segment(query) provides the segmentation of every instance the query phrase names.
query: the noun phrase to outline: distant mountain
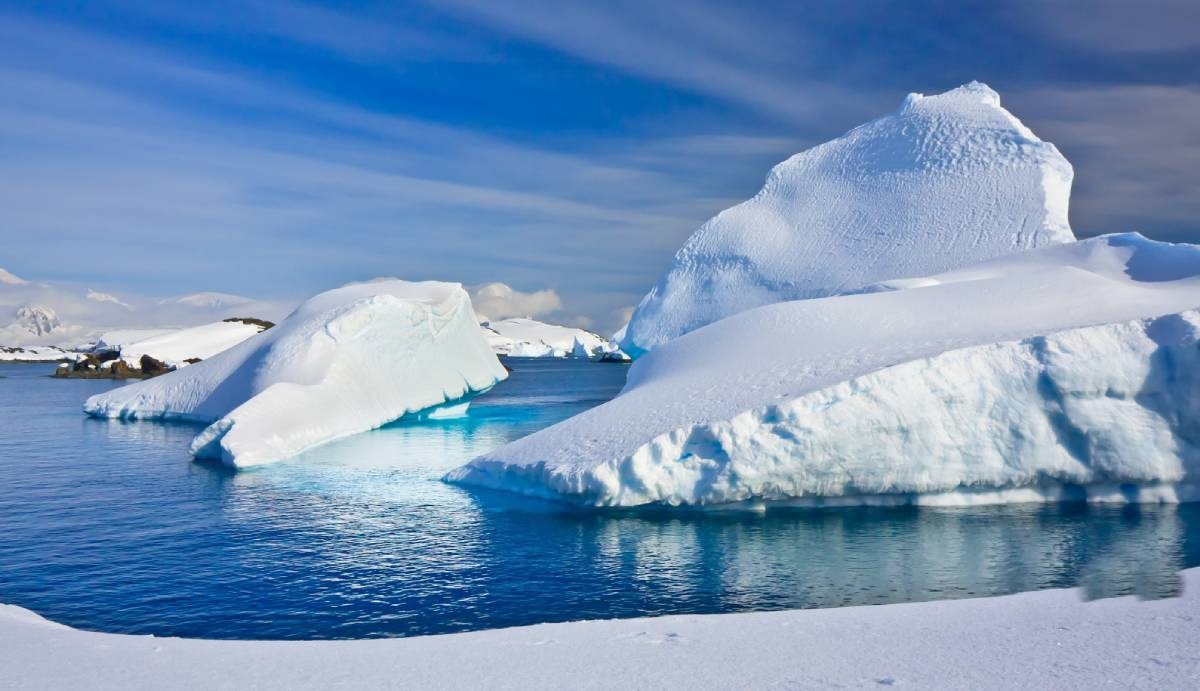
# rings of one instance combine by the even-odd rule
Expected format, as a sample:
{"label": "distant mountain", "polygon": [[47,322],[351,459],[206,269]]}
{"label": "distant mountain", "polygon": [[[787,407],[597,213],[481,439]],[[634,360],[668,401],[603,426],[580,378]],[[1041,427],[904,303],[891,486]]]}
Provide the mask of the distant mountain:
{"label": "distant mountain", "polygon": [[92,344],[105,332],[133,329],[142,330],[178,329],[216,322],[233,317],[248,317],[277,321],[285,316],[293,305],[274,301],[266,301],[220,292],[203,292],[167,298],[155,298],[106,292],[67,282],[38,282],[24,279],[0,267],[0,345],[11,348],[35,346],[58,346],[70,348]]}

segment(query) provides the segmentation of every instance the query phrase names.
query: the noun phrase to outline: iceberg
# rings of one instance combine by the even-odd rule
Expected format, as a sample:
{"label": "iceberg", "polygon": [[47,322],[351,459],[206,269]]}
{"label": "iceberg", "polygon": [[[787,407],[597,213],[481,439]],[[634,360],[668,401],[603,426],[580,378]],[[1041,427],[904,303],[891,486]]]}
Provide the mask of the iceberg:
{"label": "iceberg", "polygon": [[717,215],[690,237],[674,257],[667,271],[637,306],[620,342],[621,349],[635,357],[680,335],[733,314],[765,304],[849,293],[883,280],[924,276],[1028,249],[1075,240],[1067,219],[1073,168],[1052,144],[1043,141],[1000,105],[999,95],[984,84],[974,82],[933,97],[910,93],[898,111],[854,129],[842,137],[797,154],[774,168],[757,196]]}
{"label": "iceberg", "polygon": [[465,399],[486,390],[508,376],[478,328],[468,295],[459,284],[385,280],[341,287],[308,299],[281,323],[199,363],[147,381],[115,389],[89,398],[83,408],[89,415],[106,418],[187,420],[210,423],[192,442],[192,453],[201,458],[213,458],[238,468],[284,459],[326,442],[378,427],[407,415],[438,417],[463,412]]}
{"label": "iceberg", "polygon": [[1126,501],[1180,501],[1200,498],[1200,246],[1155,243],[1135,234],[1118,234],[1041,248],[924,278],[875,284],[858,294],[777,303],[746,311],[681,336],[636,360],[621,393],[611,401],[484,455],[445,476],[450,481],[597,506],[676,505],[781,502],[815,505],[843,503],[965,503],[1075,499]]}
{"label": "iceberg", "polygon": [[490,345],[498,355],[533,358],[544,357],[595,357],[611,350],[615,347],[598,334],[582,329],[546,323],[527,318],[510,318],[510,319],[486,321],[481,324]]}

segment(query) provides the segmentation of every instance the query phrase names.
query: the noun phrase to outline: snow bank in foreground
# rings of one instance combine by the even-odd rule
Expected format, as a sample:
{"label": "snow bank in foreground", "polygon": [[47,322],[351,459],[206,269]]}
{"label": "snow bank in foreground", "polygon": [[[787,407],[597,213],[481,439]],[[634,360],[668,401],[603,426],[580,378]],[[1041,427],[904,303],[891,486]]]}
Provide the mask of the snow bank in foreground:
{"label": "snow bank in foreground", "polygon": [[971,503],[1076,497],[1090,489],[1092,499],[1168,501],[1194,498],[1200,463],[1200,314],[1200,247],[1156,243],[1131,233],[1048,247],[914,282],[917,287],[876,286],[878,292],[767,305],[726,319],[681,337],[636,361],[618,398],[496,450],[447,475],[448,480],[594,505],[701,504],[750,501]]}
{"label": "snow bank in foreground", "polygon": [[549,324],[526,318],[486,321],[482,325],[489,343],[496,353],[513,357],[594,357],[613,350],[614,346],[597,334],[582,329]]}
{"label": "snow bank in foreground", "polygon": [[667,272],[637,306],[620,346],[635,357],[680,335],[727,316],[764,304],[847,293],[884,279],[927,275],[1022,250],[1075,239],[1068,224],[1069,193],[1073,175],[1072,167],[1053,145],[1042,141],[1001,106],[998,94],[983,84],[972,83],[933,97],[911,94],[897,112],[854,129],[842,137],[796,155],[772,169],[764,188],[752,199],[720,213],[698,230],[675,255]]}
{"label": "snow bank in foreground", "polygon": [[468,296],[458,284],[388,280],[348,286],[323,293],[305,302],[283,322],[205,361],[157,378],[90,397],[83,408],[96,417],[193,420],[213,423],[193,441],[192,452],[200,457],[218,458],[232,466],[248,466],[282,459],[334,439],[371,429],[406,415],[440,406],[487,389],[507,375],[489,348],[475,320]]}
{"label": "snow bank in foreground", "polygon": [[1148,689],[1191,688],[1200,676],[1200,626],[1200,570],[1183,571],[1182,597],[1144,602],[1130,597],[1085,602],[1076,590],[1051,590],[990,598],[828,609],[575,622],[416,638],[348,641],[215,641],[94,633],[60,626],[19,607],[0,605],[0,663],[5,682],[16,688],[156,689],[169,688],[244,689],[504,688],[521,689],[600,688],[876,688],[887,686],[928,689],[999,688],[1093,688],[1113,685]]}

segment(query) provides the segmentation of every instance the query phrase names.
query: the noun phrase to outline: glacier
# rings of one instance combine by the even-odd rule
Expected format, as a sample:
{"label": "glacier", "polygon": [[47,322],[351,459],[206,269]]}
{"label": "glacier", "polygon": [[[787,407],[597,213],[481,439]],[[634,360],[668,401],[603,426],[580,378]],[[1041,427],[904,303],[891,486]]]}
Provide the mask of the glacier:
{"label": "glacier", "polygon": [[774,167],[758,195],[709,219],[676,253],[667,271],[637,306],[621,340],[620,349],[636,357],[680,335],[730,315],[765,304],[843,294],[883,280],[932,275],[977,261],[1075,239],[1067,219],[1073,168],[1052,144],[1043,141],[1000,105],[999,95],[984,84],[973,82],[939,95],[909,94],[898,111],[854,129],[842,137],[800,153]]}
{"label": "glacier", "polygon": [[490,452],[449,473],[445,480],[595,506],[754,504],[935,503],[948,504],[1069,499],[1100,501],[1180,501],[1200,498],[1200,247],[1153,242],[1135,234],[1119,234],[1035,249],[923,278],[880,282],[851,295],[783,302],[748,310],[674,339],[635,361],[623,391],[612,401]]}
{"label": "glacier", "polygon": [[468,295],[457,283],[380,280],[333,289],[307,300],[279,324],[201,362],[159,377],[92,396],[83,404],[86,414],[104,418],[185,420],[210,423],[192,442],[191,452],[199,458],[213,458],[238,468],[280,460],[327,442],[383,425],[407,415],[438,416],[462,412],[467,398],[488,389],[508,376],[479,329]]}

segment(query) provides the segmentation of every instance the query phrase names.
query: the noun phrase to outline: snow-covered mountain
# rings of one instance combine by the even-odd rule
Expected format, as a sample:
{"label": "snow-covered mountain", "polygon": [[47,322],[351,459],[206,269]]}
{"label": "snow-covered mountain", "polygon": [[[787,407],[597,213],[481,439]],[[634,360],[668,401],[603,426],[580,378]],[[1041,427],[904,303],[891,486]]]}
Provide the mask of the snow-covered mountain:
{"label": "snow-covered mountain", "polygon": [[0,268],[0,346],[10,347],[44,346],[52,345],[71,349],[88,346],[96,341],[106,332],[122,329],[157,330],[174,330],[216,322],[233,317],[253,317],[276,322],[288,313],[291,304],[259,300],[221,293],[202,293],[166,299],[153,299],[130,295],[119,295],[72,284],[29,281]]}
{"label": "snow-covered mountain", "polygon": [[909,95],[897,112],[851,130],[844,136],[798,154],[773,168],[763,189],[752,199],[720,213],[699,229],[676,254],[668,270],[637,306],[620,346],[635,356],[706,324],[759,305],[847,293],[882,280],[928,275],[1009,253],[1074,239],[1067,216],[1073,169],[1053,145],[1042,141],[1001,106],[998,94],[986,86],[975,82],[936,96]]}
{"label": "snow-covered mountain", "polygon": [[481,325],[494,352],[511,357],[597,357],[615,349],[614,345],[599,335],[583,329],[550,324],[527,318],[485,321]]}
{"label": "snow-covered mountain", "polygon": [[701,504],[765,500],[807,503],[907,502],[958,503],[1085,498],[1104,501],[1200,500],[1200,246],[1155,243],[1128,233],[1041,248],[919,280],[888,282],[861,294],[777,303],[740,313],[674,339],[635,361],[622,394],[605,404],[484,455],[447,476],[449,480],[592,505]]}
{"label": "snow-covered mountain", "polygon": [[197,364],[152,379],[89,397],[84,410],[92,416],[127,419],[182,419],[212,423],[193,440],[192,451],[197,457],[218,459],[231,466],[249,466],[283,459],[332,440],[378,427],[408,414],[443,416],[465,412],[466,399],[505,378],[508,373],[488,347],[467,294],[459,284],[384,280],[350,285],[322,293],[306,301],[281,323]]}

